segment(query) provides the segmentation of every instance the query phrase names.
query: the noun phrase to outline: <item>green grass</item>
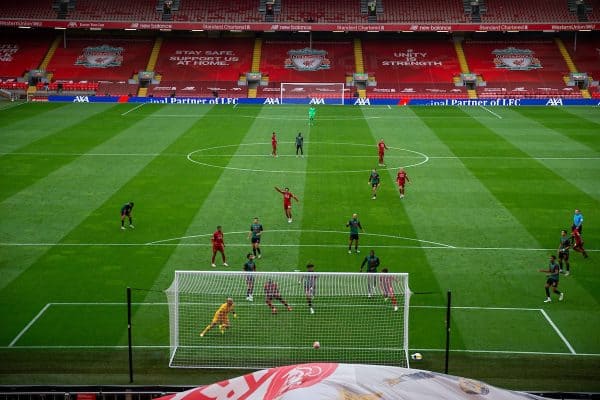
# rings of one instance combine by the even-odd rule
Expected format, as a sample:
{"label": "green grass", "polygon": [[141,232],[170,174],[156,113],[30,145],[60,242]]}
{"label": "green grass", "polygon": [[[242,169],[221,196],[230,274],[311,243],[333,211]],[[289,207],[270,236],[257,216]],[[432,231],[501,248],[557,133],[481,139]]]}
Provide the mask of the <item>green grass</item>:
{"label": "green grass", "polygon": [[[264,226],[263,257],[257,264],[260,271],[294,271],[313,261],[319,271],[358,272],[362,257],[347,254],[347,219],[357,211],[366,232],[360,237],[363,254],[373,248],[391,272],[409,272],[412,291],[410,318],[410,349],[424,354],[424,361],[413,366],[442,372],[446,291],[453,291],[450,373],[482,379],[492,384],[524,390],[600,390],[600,273],[597,248],[600,241],[600,114],[596,108],[496,108],[497,117],[482,108],[387,108],[319,107],[316,126],[306,126],[306,107],[145,105],[135,110],[128,104],[29,104],[0,111],[0,316],[0,384],[127,384],[126,307],[106,304],[125,302],[125,287],[135,287],[133,333],[136,384],[202,384],[238,375],[244,370],[185,370],[168,368],[169,326],[166,306],[164,293],[177,269],[211,270],[209,235],[217,225],[223,225],[231,269],[240,270],[249,249],[246,233],[252,217],[259,216]],[[332,326],[312,327],[300,299],[292,312],[269,320],[266,305],[251,312],[240,298],[240,318],[226,335],[210,336],[213,344],[244,336],[245,315],[252,314],[266,326],[258,343],[285,339],[285,328],[294,342],[304,346],[303,330],[322,329],[322,351],[301,350],[292,355],[307,361],[354,359],[351,353],[338,352],[327,346],[346,325],[362,323],[361,311],[340,313]],[[560,279],[565,301],[543,304],[545,275],[538,272],[558,244],[559,230],[569,227],[574,208],[582,209],[585,219],[584,235],[590,258],[571,252],[572,275]],[[377,200],[370,200],[367,171],[376,166],[376,142],[382,137],[390,147]],[[289,187],[301,200],[294,208],[294,223],[287,224],[275,186]],[[119,206],[133,199],[135,230],[119,230]],[[411,181],[405,198],[400,200],[393,180],[398,167],[407,166]],[[293,141],[298,130],[304,133],[306,158],[295,158]],[[278,131],[281,157],[270,158],[270,132]],[[376,326],[357,331],[371,338],[374,347],[383,341]],[[292,354],[279,351],[261,354],[285,363]],[[244,353],[226,355],[243,361]],[[199,330],[209,321],[198,321]]]}

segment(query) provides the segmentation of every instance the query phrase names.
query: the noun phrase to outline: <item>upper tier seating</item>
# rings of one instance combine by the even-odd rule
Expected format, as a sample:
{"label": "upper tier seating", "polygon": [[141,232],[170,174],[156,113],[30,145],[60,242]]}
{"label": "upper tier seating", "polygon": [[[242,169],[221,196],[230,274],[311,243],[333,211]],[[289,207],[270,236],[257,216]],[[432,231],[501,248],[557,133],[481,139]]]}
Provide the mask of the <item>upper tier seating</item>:
{"label": "upper tier seating", "polygon": [[[127,80],[139,71],[145,69],[153,44],[153,40],[149,38],[131,39],[107,38],[85,39],[72,38],[67,41],[67,48],[58,47],[48,67],[48,71],[54,73],[53,78],[57,80],[63,79],[88,80]],[[120,53],[110,49],[121,49]],[[109,47],[103,50],[104,45]]]}
{"label": "upper tier seating", "polygon": [[29,0],[9,1],[5,0],[0,2],[0,18],[36,19],[57,19],[57,12],[52,7],[53,0]]}
{"label": "upper tier seating", "polygon": [[464,12],[462,2],[458,0],[430,0],[426,1],[416,0],[384,0],[385,13],[378,15],[378,22],[388,23],[401,22],[407,23],[414,22],[466,23],[470,22],[469,18]]}
{"label": "upper tier seating", "polygon": [[186,0],[181,0],[179,11],[173,13],[173,21],[211,22],[262,22],[264,17],[258,11],[258,1],[254,0],[221,1],[207,0],[196,0],[192,1]]}
{"label": "upper tier seating", "polygon": [[157,0],[104,0],[100,1],[96,0],[77,0],[75,8],[68,13],[68,18],[72,20],[105,20],[128,21],[156,21],[161,19],[160,15],[156,10]]}
{"label": "upper tier seating", "polygon": [[519,0],[485,0],[487,5],[487,12],[482,14],[482,22],[518,22],[522,23],[543,22],[578,22],[577,15],[569,13],[566,0],[527,0],[526,2]]}

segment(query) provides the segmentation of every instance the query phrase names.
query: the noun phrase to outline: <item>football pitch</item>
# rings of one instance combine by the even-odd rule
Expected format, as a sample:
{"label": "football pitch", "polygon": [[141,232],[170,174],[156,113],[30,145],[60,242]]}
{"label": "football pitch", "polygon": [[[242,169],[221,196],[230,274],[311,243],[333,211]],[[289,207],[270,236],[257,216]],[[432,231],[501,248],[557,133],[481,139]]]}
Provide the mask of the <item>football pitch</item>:
{"label": "football pitch", "polygon": [[[408,272],[411,291],[409,349],[425,356],[411,367],[444,371],[446,293],[452,291],[450,374],[480,379],[499,386],[528,390],[600,390],[600,113],[597,107],[446,108],[442,107],[363,107],[317,106],[316,124],[308,126],[306,106],[245,106],[94,104],[51,103],[47,104],[0,104],[0,318],[0,384],[128,384],[126,287],[133,287],[133,352],[136,384],[203,384],[242,374],[243,370],[170,370],[168,309],[164,292],[177,270],[211,270],[211,237],[217,225],[223,225],[229,267],[221,266],[219,254],[216,270],[241,270],[251,246],[247,236],[253,217],[259,217],[264,227],[258,271],[294,272],[313,262],[318,272],[358,272],[364,256],[373,249],[390,272]],[[571,250],[571,275],[561,276],[559,288],[565,293],[564,301],[545,302],[544,286],[549,255],[556,253],[561,229],[570,228],[574,208],[582,209],[587,258]],[[335,330],[364,322],[359,308],[322,330],[325,343],[314,359],[344,357],[324,345],[335,341]],[[364,229],[360,236],[361,254],[348,254],[348,219],[357,212]],[[225,349],[228,335],[243,335],[245,298],[236,298],[240,316],[228,333],[204,338]],[[276,187],[288,187],[301,201],[293,203],[293,222],[287,223]],[[133,200],[133,228],[120,229],[120,207]],[[258,344],[267,344],[278,322],[256,319],[252,324],[265,326]],[[401,200],[394,177],[401,166],[411,179]],[[374,201],[367,180],[373,167],[381,174],[381,185]],[[377,326],[362,327],[373,348],[381,341]],[[299,131],[305,136],[304,157],[296,157],[294,139]],[[385,167],[377,167],[377,141],[386,141]],[[291,319],[295,313],[307,313],[306,305],[298,299],[292,313],[273,317]],[[271,157],[271,132],[277,132],[279,157]],[[243,358],[246,354],[223,351],[222,358]],[[298,346],[305,345],[301,332],[292,332]],[[198,323],[199,332],[210,320],[210,315]]]}

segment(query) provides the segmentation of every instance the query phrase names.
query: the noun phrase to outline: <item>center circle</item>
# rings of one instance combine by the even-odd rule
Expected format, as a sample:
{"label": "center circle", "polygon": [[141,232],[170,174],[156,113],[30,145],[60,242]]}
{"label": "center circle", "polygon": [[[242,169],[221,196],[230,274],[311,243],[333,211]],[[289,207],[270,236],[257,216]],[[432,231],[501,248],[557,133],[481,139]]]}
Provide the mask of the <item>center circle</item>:
{"label": "center circle", "polygon": [[[195,150],[187,154],[187,159],[193,163],[204,166],[229,170],[252,172],[261,172],[295,174],[337,174],[360,173],[370,172],[373,168],[359,169],[312,170],[307,170],[303,169],[299,170],[281,169],[249,168],[219,165],[207,162],[201,158],[210,157],[259,157],[274,160],[275,158],[263,151],[266,149],[271,150],[270,142],[263,142],[261,143],[247,143],[216,146]],[[348,159],[357,158],[371,158],[377,161],[376,146],[372,144],[340,143],[319,142],[312,141],[308,144],[315,145],[335,146],[337,150],[341,146],[362,147],[367,147],[373,150],[372,154],[364,155],[360,154],[356,155],[317,154],[313,155],[309,154],[305,158],[315,157],[338,158]],[[393,170],[401,168],[407,168],[421,165],[429,161],[429,157],[425,154],[414,150],[388,146],[389,150],[407,153],[403,158],[418,158],[418,162],[390,166],[378,167],[379,170]],[[209,154],[211,151],[232,148],[238,148],[242,146],[256,146],[264,153],[260,154]],[[398,158],[397,155],[386,153],[386,159]],[[279,142],[279,144],[293,144],[296,142]],[[280,155],[280,157],[293,157],[296,155]]]}

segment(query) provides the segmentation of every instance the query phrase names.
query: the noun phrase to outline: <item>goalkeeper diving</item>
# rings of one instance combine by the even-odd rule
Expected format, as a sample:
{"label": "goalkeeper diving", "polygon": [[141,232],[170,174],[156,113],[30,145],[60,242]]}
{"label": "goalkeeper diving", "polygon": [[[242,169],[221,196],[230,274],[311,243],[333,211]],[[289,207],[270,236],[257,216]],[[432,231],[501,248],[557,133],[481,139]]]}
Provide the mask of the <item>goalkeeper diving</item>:
{"label": "goalkeeper diving", "polygon": [[226,328],[227,330],[230,326],[228,315],[230,313],[232,313],[234,318],[237,318],[237,315],[234,310],[234,303],[232,298],[227,298],[226,302],[224,303],[217,309],[211,322],[201,333],[200,336],[204,337],[207,332],[211,329],[217,325],[219,325],[220,333],[224,335]]}

